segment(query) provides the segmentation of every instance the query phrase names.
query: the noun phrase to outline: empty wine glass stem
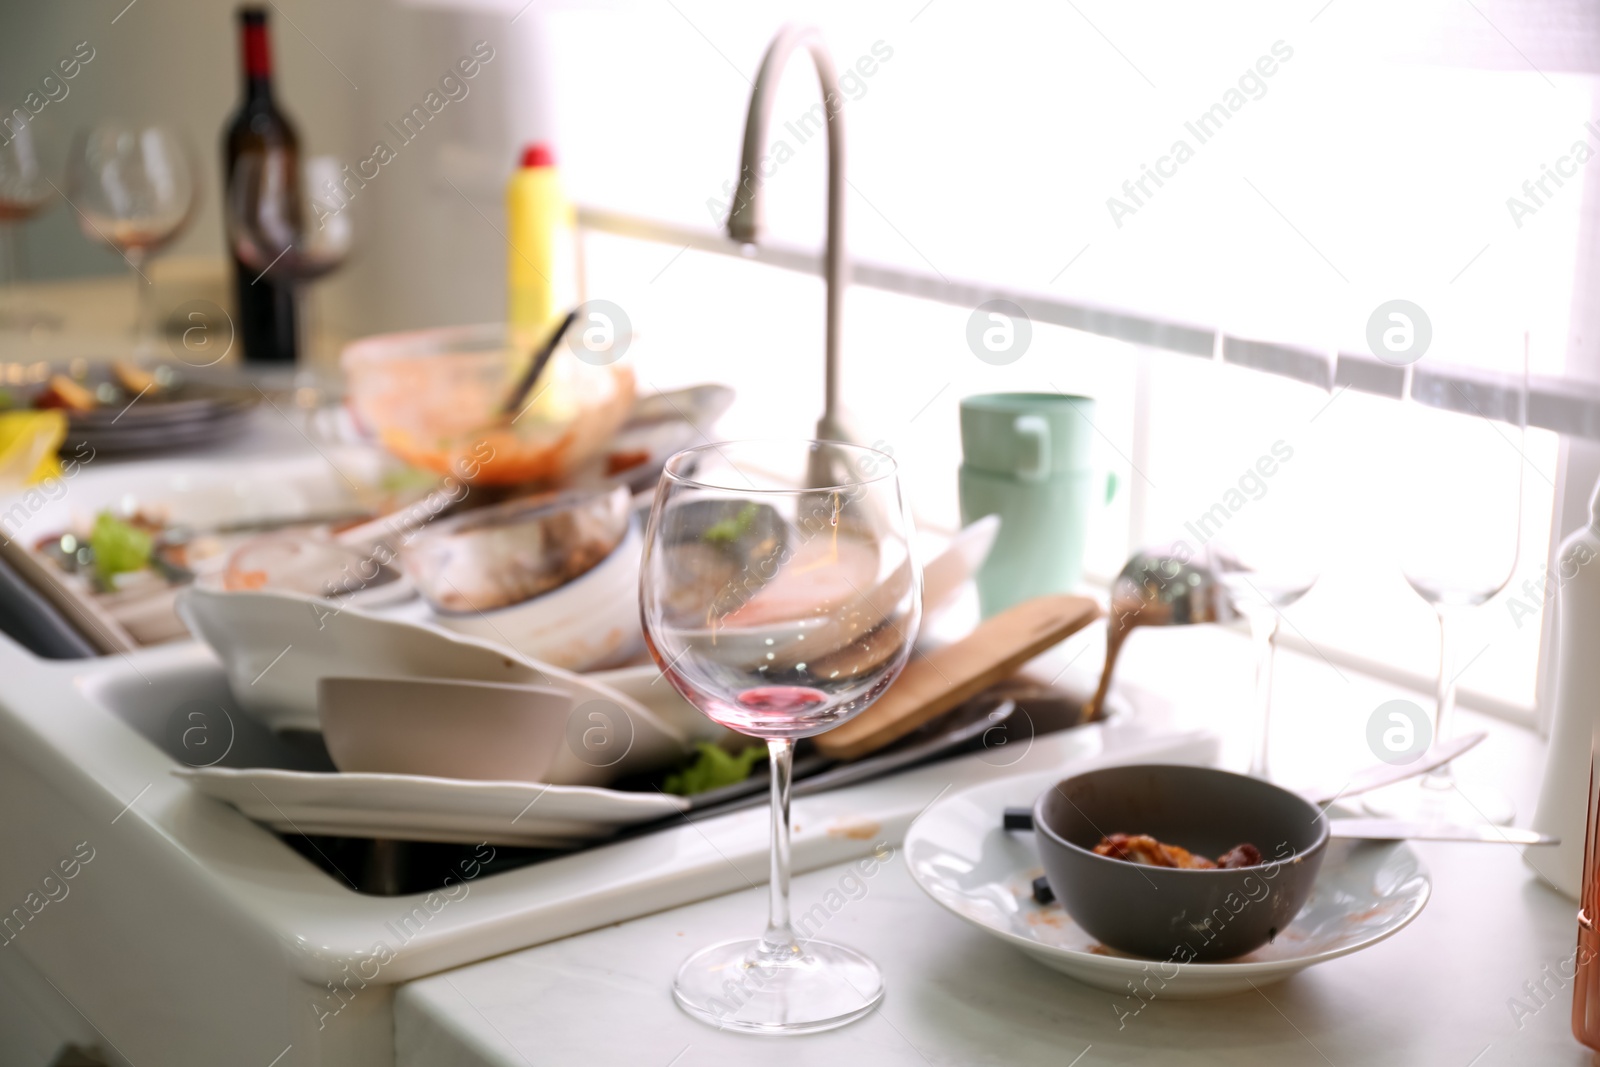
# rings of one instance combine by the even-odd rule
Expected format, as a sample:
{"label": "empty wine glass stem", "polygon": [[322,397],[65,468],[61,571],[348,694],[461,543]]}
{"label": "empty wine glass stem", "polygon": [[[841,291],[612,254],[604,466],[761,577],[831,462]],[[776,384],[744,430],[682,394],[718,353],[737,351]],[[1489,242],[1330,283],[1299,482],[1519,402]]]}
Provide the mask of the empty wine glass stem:
{"label": "empty wine glass stem", "polygon": [[[1440,641],[1439,675],[1437,681],[1433,736],[1430,743],[1435,744],[1449,735],[1456,697],[1455,658],[1455,628],[1451,612],[1439,609]],[[1423,777],[1421,785],[1428,788],[1447,789],[1452,787],[1451,765],[1447,763]]]}
{"label": "empty wine glass stem", "polygon": [[311,313],[307,283],[297,282],[291,287],[295,327],[294,346],[295,362],[302,367],[309,366],[311,359],[310,346],[314,331],[310,318]]}
{"label": "empty wine glass stem", "polygon": [[17,242],[16,223],[0,223],[0,265],[4,270],[4,283],[0,290],[4,298],[0,305],[0,321],[5,321],[16,312],[18,285],[20,279],[19,258],[17,251]]}
{"label": "empty wine glass stem", "polygon": [[17,242],[16,223],[0,223],[0,263],[5,273],[5,285],[8,292],[14,292],[14,288],[20,280],[19,257],[17,251]]}
{"label": "empty wine glass stem", "polygon": [[144,272],[144,266],[147,262],[147,258],[135,250],[125,253],[132,272],[135,296],[134,354],[143,354],[155,347],[152,335],[152,322],[151,305],[153,288]]}
{"label": "empty wine glass stem", "polygon": [[789,738],[768,740],[771,775],[771,807],[772,819],[769,923],[758,950],[762,962],[779,963],[796,959],[801,953],[790,920],[789,894],[790,860],[790,787],[792,771],[793,743]]}
{"label": "empty wine glass stem", "polygon": [[1256,688],[1256,714],[1249,775],[1261,779],[1269,779],[1269,753],[1272,680],[1276,640],[1279,629],[1279,621],[1277,612],[1269,608],[1247,612],[1257,659]]}

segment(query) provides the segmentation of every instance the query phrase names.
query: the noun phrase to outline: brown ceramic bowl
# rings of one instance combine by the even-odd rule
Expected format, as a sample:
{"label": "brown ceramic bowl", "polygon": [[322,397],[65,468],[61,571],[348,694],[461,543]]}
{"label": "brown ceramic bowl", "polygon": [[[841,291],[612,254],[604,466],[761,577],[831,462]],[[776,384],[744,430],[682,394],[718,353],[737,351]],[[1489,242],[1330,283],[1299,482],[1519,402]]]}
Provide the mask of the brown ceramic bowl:
{"label": "brown ceramic bowl", "polygon": [[[1110,948],[1147,957],[1180,962],[1218,960],[1241,956],[1267,943],[1292,922],[1310,896],[1330,834],[1324,812],[1303,797],[1263,780],[1197,766],[1148,764],[1105,768],[1068,778],[1040,795],[1033,812],[1036,842],[1051,889],[1077,924]],[[1265,861],[1257,866],[1226,869],[1185,869],[1148,866],[1094,854],[1093,848],[1106,834],[1145,834],[1214,859],[1243,842],[1257,846]]]}

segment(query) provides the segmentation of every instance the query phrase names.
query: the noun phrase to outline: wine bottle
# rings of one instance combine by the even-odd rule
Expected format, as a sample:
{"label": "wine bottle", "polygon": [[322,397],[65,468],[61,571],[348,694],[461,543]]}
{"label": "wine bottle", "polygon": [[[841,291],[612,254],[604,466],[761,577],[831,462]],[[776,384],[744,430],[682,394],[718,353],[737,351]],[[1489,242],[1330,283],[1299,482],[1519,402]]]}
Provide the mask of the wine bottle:
{"label": "wine bottle", "polygon": [[[301,215],[298,175],[299,139],[287,117],[274,101],[266,9],[247,5],[239,10],[244,78],[244,97],[223,131],[224,195],[239,159],[249,154],[286,154],[282,172],[291,178],[279,191],[284,200],[279,215],[298,226]],[[230,246],[237,318],[236,329],[244,359],[250,362],[294,363],[297,352],[297,330],[294,294],[289,283],[275,284],[273,279],[241,262]]]}

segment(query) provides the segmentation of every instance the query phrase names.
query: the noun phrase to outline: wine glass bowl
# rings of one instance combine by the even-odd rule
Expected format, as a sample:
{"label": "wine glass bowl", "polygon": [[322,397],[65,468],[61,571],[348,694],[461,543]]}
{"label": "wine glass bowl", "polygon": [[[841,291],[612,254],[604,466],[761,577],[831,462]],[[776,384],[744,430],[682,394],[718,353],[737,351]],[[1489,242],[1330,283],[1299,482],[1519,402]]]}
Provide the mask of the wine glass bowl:
{"label": "wine glass bowl", "polygon": [[874,700],[904,665],[915,628],[915,590],[903,545],[887,544],[873,526],[870,494],[852,497],[850,488],[794,496],[791,510],[764,501],[684,486],[678,501],[660,514],[652,600],[647,601],[656,658],[672,666],[667,676],[705,715],[733,729],[760,737],[805,737],[837,725]]}
{"label": "wine glass bowl", "polygon": [[666,463],[649,520],[640,583],[641,611],[648,647],[666,679],[704,715],[736,731],[767,740],[772,765],[773,841],[771,918],[763,937],[711,946],[686,960],[675,981],[674,996],[688,1013],[720,1027],[760,1033],[802,1033],[840,1026],[870,1011],[883,994],[877,966],[851,949],[800,937],[790,924],[788,905],[788,793],[794,741],[826,730],[858,714],[887,689],[908,660],[920,621],[920,574],[911,553],[911,524],[891,457],[870,448],[834,442],[719,442],[679,452]]}
{"label": "wine glass bowl", "polygon": [[0,326],[24,330],[40,325],[59,325],[59,321],[52,316],[22,314],[15,306],[14,291],[20,279],[19,224],[38,215],[48,207],[56,192],[47,175],[35,134],[34,125],[30,120],[13,128],[8,123],[4,131],[10,135],[0,143],[0,257],[5,274],[6,306],[0,308]]}
{"label": "wine glass bowl", "polygon": [[137,264],[173,241],[192,218],[197,202],[193,159],[181,135],[163,126],[136,128],[108,124],[96,127],[79,136],[69,164],[69,193],[85,236],[110,246]]}
{"label": "wine glass bowl", "polygon": [[152,255],[175,240],[194,215],[198,199],[193,156],[183,136],[165,126],[132,127],[106,123],[79,134],[69,157],[67,197],[86,236],[119,252],[134,274],[137,314],[134,334],[136,351],[147,352],[155,348],[150,301],[151,285],[142,268]]}
{"label": "wine glass bowl", "polygon": [[0,146],[0,225],[24,221],[40,213],[50,203],[55,191],[47,177],[31,123],[21,124]]}
{"label": "wine glass bowl", "polygon": [[303,171],[298,169],[296,153],[279,147],[242,154],[235,163],[227,192],[225,213],[230,243],[241,264],[282,283],[292,284],[320,278],[342,265],[351,247],[352,226],[343,211],[321,213],[314,210],[312,222],[306,222],[302,189],[311,187],[331,173],[336,180],[339,168],[331,157],[313,157],[305,162]]}

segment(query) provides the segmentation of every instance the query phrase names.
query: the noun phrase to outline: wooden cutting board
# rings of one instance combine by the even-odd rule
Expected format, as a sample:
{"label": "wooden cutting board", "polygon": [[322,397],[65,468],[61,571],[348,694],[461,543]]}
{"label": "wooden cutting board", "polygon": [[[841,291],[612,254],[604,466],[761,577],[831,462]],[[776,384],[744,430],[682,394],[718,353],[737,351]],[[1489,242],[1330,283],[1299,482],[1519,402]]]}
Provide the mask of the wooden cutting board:
{"label": "wooden cutting board", "polygon": [[1051,595],[1030,599],[978,624],[971,635],[926,655],[917,655],[880,699],[857,717],[815,738],[818,749],[826,756],[838,759],[857,759],[899,739],[1014,673],[1023,663],[1088,625],[1102,613],[1093,599],[1068,595]]}

